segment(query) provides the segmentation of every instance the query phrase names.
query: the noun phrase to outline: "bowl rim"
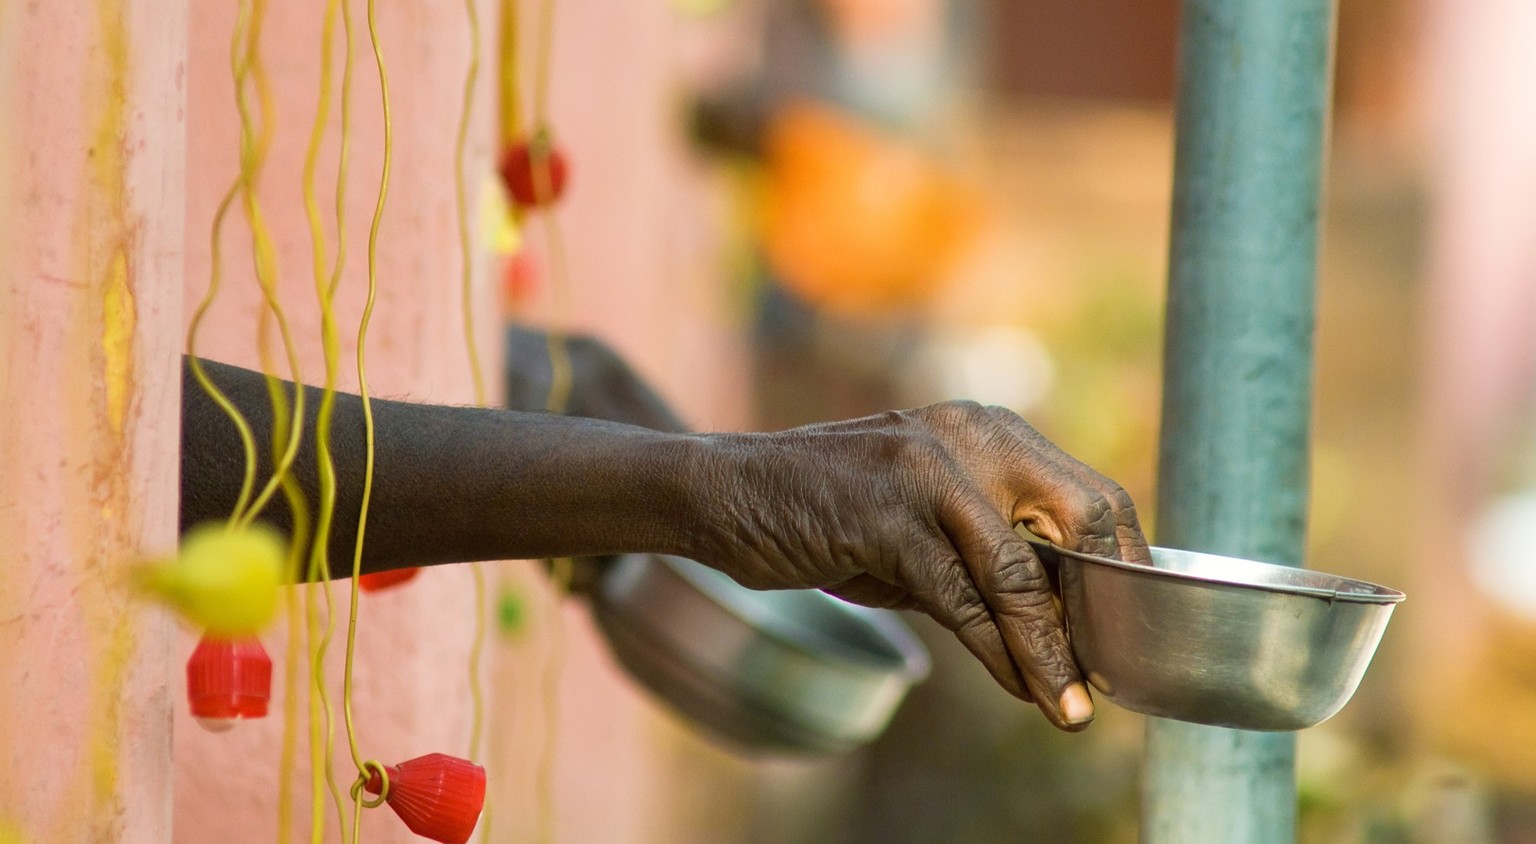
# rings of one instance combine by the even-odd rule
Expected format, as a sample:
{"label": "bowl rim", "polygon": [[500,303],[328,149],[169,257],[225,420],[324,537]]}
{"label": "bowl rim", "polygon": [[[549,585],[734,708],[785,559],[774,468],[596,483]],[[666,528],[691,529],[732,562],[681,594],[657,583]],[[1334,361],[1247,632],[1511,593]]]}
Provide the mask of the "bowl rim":
{"label": "bowl rim", "polygon": [[[822,630],[789,621],[746,596],[755,591],[741,585],[723,572],[693,560],[666,554],[641,554],[639,566],[660,568],[701,598],[738,621],[757,635],[798,652],[822,666],[839,670],[855,669],[898,678],[911,686],[925,681],[931,672],[931,656],[914,631],[892,611],[854,604],[818,589],[770,590],[796,593],[799,600],[814,601],[870,632],[889,649],[889,660]],[[634,610],[624,602],[603,598],[608,609],[628,616]]]}
{"label": "bowl rim", "polygon": [[[1368,591],[1346,591],[1294,584],[1241,582],[1211,576],[1112,559],[1064,548],[1053,543],[1038,542],[1031,540],[1030,544],[1038,550],[1042,550],[1075,560],[1113,568],[1139,575],[1161,577],[1207,584],[1310,597],[1332,602],[1390,605],[1402,602],[1407,596],[1402,592],[1370,582],[1319,571],[1314,569],[1302,569],[1336,579],[1341,582],[1363,587]],[[1249,565],[1281,569],[1301,568],[1200,551],[1152,546],[1152,552],[1165,551],[1231,560]]]}

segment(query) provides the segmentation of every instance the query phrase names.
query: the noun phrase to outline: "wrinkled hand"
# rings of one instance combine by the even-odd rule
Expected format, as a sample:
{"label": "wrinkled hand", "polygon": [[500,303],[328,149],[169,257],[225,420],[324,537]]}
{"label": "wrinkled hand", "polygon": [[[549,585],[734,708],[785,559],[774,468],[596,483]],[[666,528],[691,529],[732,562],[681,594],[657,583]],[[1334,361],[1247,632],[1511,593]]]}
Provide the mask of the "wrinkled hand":
{"label": "wrinkled hand", "polygon": [[1061,451],[1010,410],[954,401],[919,409],[767,434],[719,435],[717,458],[709,470],[718,518],[708,528],[699,557],[752,588],[819,588],[865,606],[920,609],[954,632],[1006,690],[1026,701],[1036,701],[1048,719],[1065,730],[1082,729],[1092,717],[1092,705],[1068,645],[1048,574],[1030,545],[1014,529],[1016,523],[1063,547],[1134,562],[1151,561],[1131,500],[1118,485]]}

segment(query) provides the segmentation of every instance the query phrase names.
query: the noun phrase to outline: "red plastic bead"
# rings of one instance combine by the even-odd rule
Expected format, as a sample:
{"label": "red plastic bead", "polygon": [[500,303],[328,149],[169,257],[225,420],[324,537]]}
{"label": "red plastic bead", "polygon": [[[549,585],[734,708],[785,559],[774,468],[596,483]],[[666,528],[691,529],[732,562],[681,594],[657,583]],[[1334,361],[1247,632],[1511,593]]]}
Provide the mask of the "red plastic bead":
{"label": "red plastic bead", "polygon": [[528,249],[521,249],[506,259],[503,281],[504,304],[511,308],[521,307],[535,299],[539,284],[539,269]]}
{"label": "red plastic bead", "polygon": [[203,636],[187,662],[187,695],[191,714],[211,729],[227,729],[235,719],[266,717],[271,693],[272,662],[259,641],[253,638],[226,640]]}
{"label": "red plastic bead", "polygon": [[[484,768],[466,760],[440,753],[433,753],[392,766],[385,766],[389,779],[389,789],[386,801],[413,833],[444,844],[465,844],[473,833],[484,804],[486,777]],[[376,796],[382,789],[381,777],[372,772],[364,788]]]}
{"label": "red plastic bead", "polygon": [[564,153],[544,135],[538,134],[532,139],[512,144],[504,150],[499,163],[501,177],[516,204],[525,208],[535,208],[550,205],[562,196],[568,181],[568,164]]}
{"label": "red plastic bead", "polygon": [[411,567],[390,570],[362,575],[358,579],[359,588],[366,592],[375,592],[393,587],[413,579],[420,572],[419,568]]}

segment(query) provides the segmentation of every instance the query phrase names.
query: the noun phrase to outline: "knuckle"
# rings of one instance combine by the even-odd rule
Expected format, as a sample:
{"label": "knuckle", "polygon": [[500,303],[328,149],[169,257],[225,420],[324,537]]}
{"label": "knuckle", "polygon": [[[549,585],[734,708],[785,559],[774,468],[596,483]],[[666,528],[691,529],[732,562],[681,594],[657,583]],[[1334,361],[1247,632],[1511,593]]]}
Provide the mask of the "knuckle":
{"label": "knuckle", "polygon": [[1060,487],[1057,503],[1066,526],[1077,534],[1093,534],[1113,524],[1114,511],[1110,499],[1096,489],[1078,484],[1070,484]]}
{"label": "knuckle", "polygon": [[1117,484],[1111,482],[1110,487],[1105,494],[1106,499],[1113,510],[1120,512],[1135,513],[1135,504],[1129,493]]}
{"label": "knuckle", "polygon": [[985,408],[977,402],[970,400],[951,400],[928,406],[925,410],[927,415],[940,424],[950,427],[958,427],[974,423],[977,419],[982,418],[987,414]]}
{"label": "knuckle", "polygon": [[998,405],[988,405],[982,409],[989,420],[1009,428],[1020,428],[1032,432],[1033,428],[1012,409]]}
{"label": "knuckle", "polygon": [[878,430],[868,435],[868,442],[870,451],[875,458],[882,463],[888,465],[898,463],[909,454],[911,438],[899,432],[887,430]]}
{"label": "knuckle", "polygon": [[944,562],[926,584],[915,590],[926,599],[925,603],[935,608],[942,616],[939,620],[947,627],[956,631],[971,629],[990,622],[990,610],[958,559],[951,559]]}
{"label": "knuckle", "polygon": [[1004,561],[990,572],[990,582],[996,592],[1003,596],[1003,600],[1012,600],[1015,595],[1021,600],[1027,603],[1034,603],[1043,600],[1050,588],[1049,579],[1041,566],[1028,558],[1013,553],[1009,556],[998,557]]}
{"label": "knuckle", "polygon": [[1053,604],[1045,600],[1027,612],[1022,612],[1010,617],[1021,625],[1025,637],[1030,643],[1035,662],[1043,667],[1049,667],[1059,662],[1064,664],[1070,661],[1062,621]]}
{"label": "knuckle", "polygon": [[1136,505],[1130,494],[1116,484],[1107,495],[1115,515],[1117,524],[1127,527],[1136,528],[1139,532],[1140,526]]}
{"label": "knuckle", "polygon": [[1084,520],[1095,523],[1103,521],[1112,517],[1114,509],[1110,498],[1100,491],[1085,487],[1080,487],[1077,504]]}

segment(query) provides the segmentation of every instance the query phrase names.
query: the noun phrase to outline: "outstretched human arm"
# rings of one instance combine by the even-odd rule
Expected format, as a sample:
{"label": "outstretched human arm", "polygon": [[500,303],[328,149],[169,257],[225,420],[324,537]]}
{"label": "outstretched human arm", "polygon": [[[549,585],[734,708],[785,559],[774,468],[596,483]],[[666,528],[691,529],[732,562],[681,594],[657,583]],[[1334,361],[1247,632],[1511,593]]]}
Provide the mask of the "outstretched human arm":
{"label": "outstretched human arm", "polygon": [[[364,572],[441,563],[543,556],[651,551],[684,554],[688,548],[676,534],[688,523],[689,468],[701,449],[699,438],[599,420],[470,407],[431,405],[374,398],[376,460],[363,562]],[[227,515],[237,499],[245,458],[233,425],[183,366],[182,528]],[[364,477],[364,422],[360,396],[337,392],[330,440],[337,477],[337,503],[329,551],[334,576],[350,575]],[[258,441],[259,477],[270,475],[271,406],[261,373],[204,360],[208,375],[249,421]],[[313,432],[321,391],[305,386],[307,421],[294,470],[310,507],[318,499],[318,475]],[[286,530],[292,525],[286,503],[278,496],[260,518]]]}
{"label": "outstretched human arm", "polygon": [[[1092,717],[1092,706],[1068,648],[1045,569],[1012,527],[1017,523],[1062,546],[1140,562],[1150,559],[1132,504],[1120,487],[1059,450],[1010,411],[959,402],[774,433],[697,435],[661,432],[605,421],[519,412],[375,400],[377,465],[363,570],[499,558],[652,551],[697,559],[754,588],[820,588],[865,605],[919,608],[953,631],[1005,689],[1025,700],[1035,700],[1053,724],[1078,729]],[[184,378],[183,525],[227,514],[238,492],[242,455],[231,424],[188,376]],[[351,557],[363,467],[361,400],[338,395],[333,434],[339,484],[331,560],[338,571]],[[261,443],[270,440],[270,411],[261,374],[209,363],[210,374],[250,419]],[[307,443],[295,468],[311,502],[316,488],[313,448]],[[276,505],[266,517],[284,527],[285,513]]]}

